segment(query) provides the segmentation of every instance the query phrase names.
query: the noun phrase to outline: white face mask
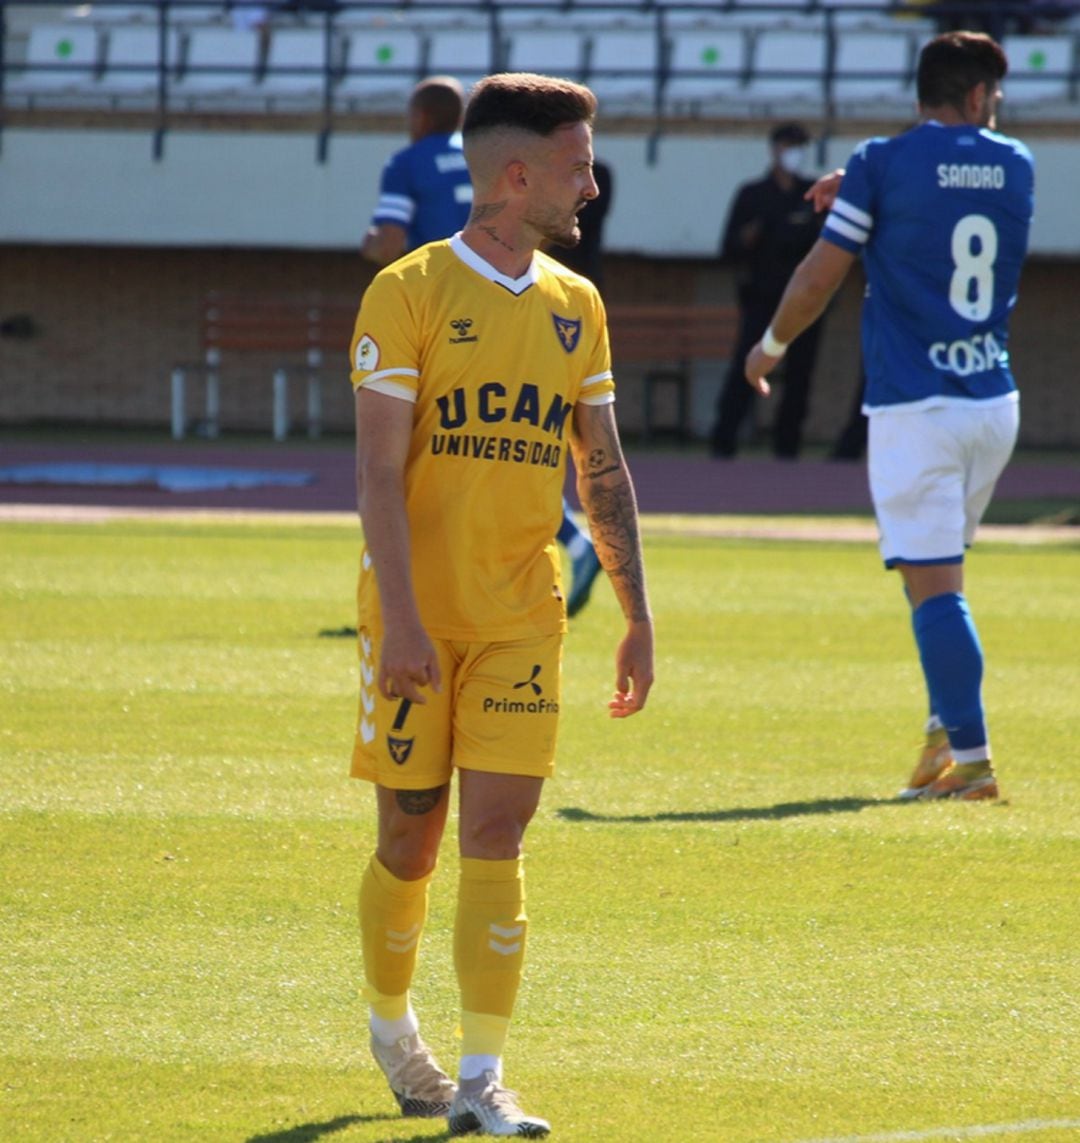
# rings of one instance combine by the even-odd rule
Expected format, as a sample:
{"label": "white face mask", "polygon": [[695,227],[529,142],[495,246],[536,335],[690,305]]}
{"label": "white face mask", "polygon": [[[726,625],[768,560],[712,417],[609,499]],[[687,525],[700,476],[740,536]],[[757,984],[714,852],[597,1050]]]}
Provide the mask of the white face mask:
{"label": "white face mask", "polygon": [[783,170],[790,174],[796,174],[800,171],[806,152],[805,147],[798,146],[784,149],[779,152],[778,163]]}

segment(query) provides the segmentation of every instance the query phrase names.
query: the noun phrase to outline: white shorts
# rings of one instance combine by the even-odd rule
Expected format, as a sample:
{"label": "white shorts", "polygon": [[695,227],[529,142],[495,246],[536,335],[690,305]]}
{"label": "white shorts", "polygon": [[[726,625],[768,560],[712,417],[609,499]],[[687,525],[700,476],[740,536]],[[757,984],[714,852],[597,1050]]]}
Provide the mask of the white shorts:
{"label": "white shorts", "polygon": [[880,537],[880,549],[885,565],[959,563],[973,540],[977,526],[988,505],[996,483],[1015,446],[1019,425],[1019,407],[1016,399],[986,405],[979,402],[959,402],[935,408],[872,414],[869,423],[868,456],[869,481]]}

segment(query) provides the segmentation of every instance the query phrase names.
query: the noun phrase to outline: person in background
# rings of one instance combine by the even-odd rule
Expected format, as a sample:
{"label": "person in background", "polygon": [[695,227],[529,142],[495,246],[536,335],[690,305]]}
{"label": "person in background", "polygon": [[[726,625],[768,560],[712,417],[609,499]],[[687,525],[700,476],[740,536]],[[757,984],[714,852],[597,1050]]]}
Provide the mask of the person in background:
{"label": "person in background", "polygon": [[856,148],[836,188],[836,173],[818,181],[818,202],[835,194],[821,237],[796,271],[759,343],[747,357],[746,378],[757,392],[768,395],[766,376],[820,315],[860,254],[868,282],[861,321],[866,384],[864,409],[869,418],[868,471],[884,564],[901,572],[929,701],[926,741],[901,798],[984,800],[999,797],[982,697],[983,650],[964,590],[964,556],[1018,437],[1019,401],[1008,352],[1008,320],[1016,299],[1033,214],[1034,176],[1032,156],[1023,143],[994,131],[1008,61],[999,44],[983,33],[957,32],[936,36],[920,52],[917,77],[920,123],[897,137],[868,139]]}
{"label": "person in background", "polygon": [[[461,84],[451,76],[435,76],[421,81],[412,92],[407,111],[410,145],[394,154],[383,170],[378,203],[361,247],[361,256],[382,267],[429,241],[451,237],[465,226],[474,196],[462,146],[461,126],[465,95]],[[565,502],[557,539],[565,547],[571,563],[572,579],[567,601],[568,616],[573,617],[586,605],[601,566],[590,536],[578,524],[569,505]]]}
{"label": "person in background", "polygon": [[[736,454],[744,421],[753,407],[754,393],[742,380],[746,355],[762,335],[792,273],[816,241],[821,223],[806,195],[813,182],[801,174],[810,137],[799,123],[784,123],[773,129],[769,136],[771,166],[763,178],[740,186],[730,210],[721,244],[721,259],[737,267],[740,316],[739,331],[725,383],[720,395],[710,443],[713,457],[730,458]],[[785,362],[783,394],[773,430],[772,450],[778,458],[795,459],[799,454],[821,327],[819,320],[804,334]]]}
{"label": "person in background", "polygon": [[464,91],[459,81],[450,76],[435,76],[422,80],[412,91],[406,110],[410,144],[392,155],[382,172],[379,197],[371,222],[361,246],[361,256],[381,267],[425,243],[450,236],[465,227],[474,196],[463,152],[460,128],[464,105]]}

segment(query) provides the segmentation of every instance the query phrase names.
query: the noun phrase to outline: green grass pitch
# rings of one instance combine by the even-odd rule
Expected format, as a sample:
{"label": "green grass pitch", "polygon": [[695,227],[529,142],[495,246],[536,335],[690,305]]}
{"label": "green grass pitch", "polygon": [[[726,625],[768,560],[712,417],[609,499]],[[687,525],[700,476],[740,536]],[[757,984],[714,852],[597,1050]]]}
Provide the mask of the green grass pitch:
{"label": "green grass pitch", "polygon": [[[969,592],[989,661],[985,689],[1005,805],[901,805],[891,801],[915,757],[925,705],[899,586],[868,543],[733,541],[656,530],[647,536],[648,570],[657,623],[657,681],[647,712],[623,723],[606,718],[620,618],[606,583],[569,633],[558,771],[527,838],[530,953],[507,1058],[507,1081],[565,1142],[756,1143],[1014,1136],[1055,1143],[1080,1135],[1080,848],[1080,590],[1080,546],[978,546],[969,562]],[[356,672],[353,642],[318,634],[351,622],[358,530],[351,524],[154,522],[0,525],[0,1137],[10,1141],[155,1140],[382,1143],[446,1138],[442,1122],[402,1121],[367,1056],[355,915],[357,882],[373,842],[371,791],[347,779]],[[449,940],[457,861],[447,838],[414,995],[429,1039],[452,1069],[457,1009]]]}

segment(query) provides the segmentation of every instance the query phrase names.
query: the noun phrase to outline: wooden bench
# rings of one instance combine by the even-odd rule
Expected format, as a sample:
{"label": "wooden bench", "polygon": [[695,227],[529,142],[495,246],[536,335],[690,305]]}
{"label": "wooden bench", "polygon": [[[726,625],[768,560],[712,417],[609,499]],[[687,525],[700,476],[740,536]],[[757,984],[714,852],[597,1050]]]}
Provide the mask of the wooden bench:
{"label": "wooden bench", "polygon": [[353,330],[360,297],[327,297],[315,294],[247,295],[212,292],[205,298],[201,316],[200,337],[202,358],[198,363],[177,364],[172,371],[171,416],[173,439],[180,439],[187,433],[186,386],[188,373],[201,373],[205,379],[205,435],[216,438],[220,430],[220,383],[230,358],[256,355],[272,361],[272,424],[273,439],[282,440],[288,435],[288,384],[290,371],[302,370],[307,380],[307,433],[312,439],[320,436],[322,419],[321,372],[327,354],[343,369]]}
{"label": "wooden bench", "polygon": [[[623,365],[644,366],[643,425],[642,438],[647,441],[662,432],[672,433],[680,439],[686,439],[690,429],[690,385],[693,363],[702,360],[726,361],[731,357],[738,331],[738,310],[733,304],[612,304],[607,309],[614,370]],[[655,400],[660,386],[673,386],[675,392],[676,414],[674,423],[660,426],[656,422]]]}

